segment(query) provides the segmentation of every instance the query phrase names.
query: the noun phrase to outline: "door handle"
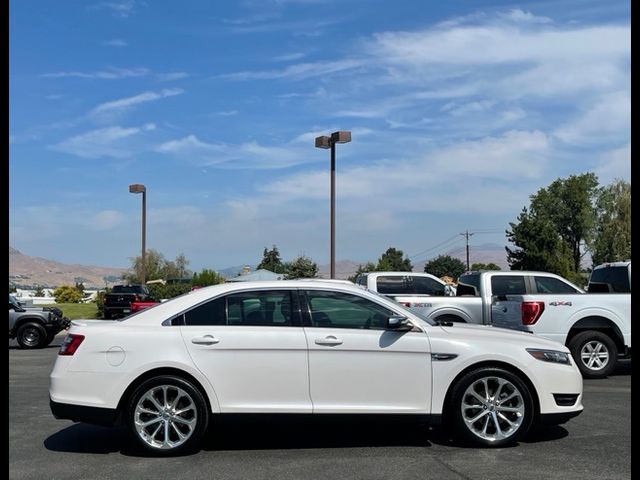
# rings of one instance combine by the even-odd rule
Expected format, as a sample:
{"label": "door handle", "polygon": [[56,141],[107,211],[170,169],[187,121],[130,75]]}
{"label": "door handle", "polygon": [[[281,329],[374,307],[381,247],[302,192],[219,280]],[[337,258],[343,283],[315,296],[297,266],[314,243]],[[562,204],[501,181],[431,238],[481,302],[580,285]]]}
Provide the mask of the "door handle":
{"label": "door handle", "polygon": [[344,342],[341,340],[334,336],[328,336],[323,339],[317,339],[316,338],[315,343],[319,345],[331,346],[340,345]]}
{"label": "door handle", "polygon": [[220,340],[210,335],[204,335],[206,336],[193,338],[191,341],[193,344],[202,345],[209,345],[216,344],[220,342]]}

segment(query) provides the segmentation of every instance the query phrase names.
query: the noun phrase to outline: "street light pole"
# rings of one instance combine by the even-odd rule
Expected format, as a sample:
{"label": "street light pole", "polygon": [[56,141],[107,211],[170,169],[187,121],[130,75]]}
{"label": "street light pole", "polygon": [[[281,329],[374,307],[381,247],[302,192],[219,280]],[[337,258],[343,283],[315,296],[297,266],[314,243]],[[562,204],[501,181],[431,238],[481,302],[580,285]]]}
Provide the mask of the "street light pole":
{"label": "street light pole", "polygon": [[331,199],[330,210],[330,278],[335,279],[335,142],[331,142],[331,155],[330,178],[330,195]]}
{"label": "street light pole", "polygon": [[140,272],[141,282],[144,285],[146,282],[146,187],[141,184],[133,184],[129,186],[129,192],[135,194],[142,193],[142,241],[141,264]]}
{"label": "street light pole", "polygon": [[335,279],[335,145],[338,143],[347,143],[351,141],[351,131],[337,131],[328,136],[320,136],[315,139],[316,148],[331,149],[330,180],[330,278]]}

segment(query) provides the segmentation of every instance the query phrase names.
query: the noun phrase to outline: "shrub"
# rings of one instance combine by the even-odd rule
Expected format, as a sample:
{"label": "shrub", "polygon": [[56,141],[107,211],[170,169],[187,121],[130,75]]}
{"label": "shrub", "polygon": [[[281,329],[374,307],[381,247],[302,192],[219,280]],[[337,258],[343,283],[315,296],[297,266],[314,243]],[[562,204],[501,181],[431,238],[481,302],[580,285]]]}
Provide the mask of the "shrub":
{"label": "shrub", "polygon": [[75,287],[67,285],[63,285],[55,289],[54,296],[56,303],[78,303],[82,300],[82,295]]}
{"label": "shrub", "polygon": [[174,284],[166,284],[168,285],[157,284],[149,285],[148,288],[151,296],[155,301],[159,301],[163,299],[168,299],[176,297],[188,292],[191,290],[191,284],[183,284],[178,283]]}

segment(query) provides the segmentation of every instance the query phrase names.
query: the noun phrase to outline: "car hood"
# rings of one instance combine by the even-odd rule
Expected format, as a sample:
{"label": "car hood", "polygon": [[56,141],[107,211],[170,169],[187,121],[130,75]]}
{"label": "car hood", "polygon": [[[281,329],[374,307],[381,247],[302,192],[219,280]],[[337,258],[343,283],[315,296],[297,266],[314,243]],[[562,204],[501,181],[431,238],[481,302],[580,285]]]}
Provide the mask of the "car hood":
{"label": "car hood", "polygon": [[474,338],[481,339],[491,339],[495,341],[525,344],[530,348],[543,348],[569,352],[565,346],[558,342],[546,339],[528,332],[496,327],[489,325],[480,325],[461,323],[455,323],[451,327],[440,326],[441,329],[451,336],[459,336],[460,338],[468,341]]}

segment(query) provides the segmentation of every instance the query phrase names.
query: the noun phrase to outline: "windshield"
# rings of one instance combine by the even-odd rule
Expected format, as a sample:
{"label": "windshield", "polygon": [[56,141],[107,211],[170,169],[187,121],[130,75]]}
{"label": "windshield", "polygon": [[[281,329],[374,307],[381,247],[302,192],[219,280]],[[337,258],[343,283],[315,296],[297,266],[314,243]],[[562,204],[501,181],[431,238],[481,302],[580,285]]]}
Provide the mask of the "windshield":
{"label": "windshield", "polygon": [[398,302],[391,297],[386,296],[379,293],[371,289],[367,289],[367,292],[371,293],[387,301],[392,303],[399,309],[408,312],[413,315],[419,318],[430,325],[436,325],[435,321],[422,314],[410,309],[404,305]]}

